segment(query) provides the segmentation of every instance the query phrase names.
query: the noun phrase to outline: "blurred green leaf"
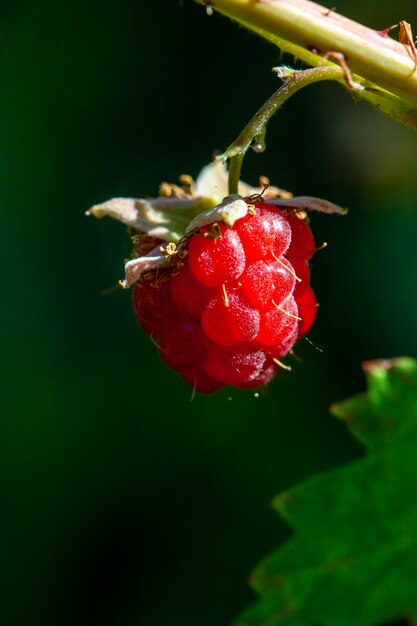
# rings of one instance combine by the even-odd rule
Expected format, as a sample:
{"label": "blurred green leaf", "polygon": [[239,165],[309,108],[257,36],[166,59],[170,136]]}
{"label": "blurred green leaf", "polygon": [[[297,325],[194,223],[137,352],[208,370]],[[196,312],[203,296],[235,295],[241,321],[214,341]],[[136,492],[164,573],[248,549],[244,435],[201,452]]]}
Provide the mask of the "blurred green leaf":
{"label": "blurred green leaf", "polygon": [[345,421],[350,431],[368,447],[368,456],[346,466],[316,476],[275,498],[273,506],[295,531],[292,538],[263,561],[253,574],[252,583],[261,598],[237,619],[235,626],[374,626],[403,616],[412,621],[417,614],[417,474],[415,470],[417,454],[417,363],[408,357],[391,361],[376,361],[363,364],[368,380],[368,391],[332,407],[333,414]]}

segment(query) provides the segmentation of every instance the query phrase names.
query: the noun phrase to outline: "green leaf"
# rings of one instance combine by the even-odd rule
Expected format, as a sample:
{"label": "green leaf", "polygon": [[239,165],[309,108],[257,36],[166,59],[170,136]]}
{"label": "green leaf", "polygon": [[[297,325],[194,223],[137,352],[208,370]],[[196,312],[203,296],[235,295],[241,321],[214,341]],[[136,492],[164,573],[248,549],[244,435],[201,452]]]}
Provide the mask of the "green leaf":
{"label": "green leaf", "polygon": [[415,624],[417,609],[417,363],[408,357],[391,361],[377,361],[364,364],[369,391],[332,407],[333,414],[344,420],[352,433],[366,445],[368,452],[365,457],[348,465],[313,477],[277,497],[272,504],[294,531],[293,537],[263,561],[254,573],[251,583],[261,598],[237,619],[236,626],[373,626],[403,617]]}

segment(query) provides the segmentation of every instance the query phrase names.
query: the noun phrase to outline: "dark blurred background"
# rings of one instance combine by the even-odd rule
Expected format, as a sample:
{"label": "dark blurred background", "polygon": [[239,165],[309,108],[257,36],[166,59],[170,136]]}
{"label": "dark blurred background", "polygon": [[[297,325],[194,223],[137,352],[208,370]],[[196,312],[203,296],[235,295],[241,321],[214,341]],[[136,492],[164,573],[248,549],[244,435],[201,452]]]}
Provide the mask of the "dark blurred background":
{"label": "dark blurred background", "polygon": [[[254,184],[261,173],[295,194],[322,196],[351,209],[347,217],[313,215],[316,240],[330,245],[313,260],[313,283],[321,305],[317,322],[309,337],[322,352],[303,340],[292,373],[282,372],[264,393],[228,390],[190,400],[190,389],[160,363],[153,345],[137,328],[126,291],[100,295],[123,275],[123,259],[129,254],[129,239],[122,225],[83,216],[88,206],[114,196],[155,195],[161,180],[175,181],[182,172],[197,175],[215,150],[223,150],[278,84],[270,68],[282,62],[294,66],[294,59],[280,57],[278,50],[219,16],[210,17],[190,0],[147,0],[40,2],[6,0],[0,7],[0,113],[2,297],[1,317],[0,546],[1,580],[0,623],[9,626],[225,626],[253,597],[246,580],[257,561],[290,534],[268,505],[273,495],[311,474],[347,462],[362,452],[328,411],[329,404],[365,388],[360,363],[365,359],[417,354],[417,295],[415,276],[417,135],[359,103],[338,85],[317,85],[294,97],[269,125],[266,154],[248,156],[243,177]],[[336,10],[379,30],[404,19],[417,25],[415,0],[400,3],[339,0]]]}

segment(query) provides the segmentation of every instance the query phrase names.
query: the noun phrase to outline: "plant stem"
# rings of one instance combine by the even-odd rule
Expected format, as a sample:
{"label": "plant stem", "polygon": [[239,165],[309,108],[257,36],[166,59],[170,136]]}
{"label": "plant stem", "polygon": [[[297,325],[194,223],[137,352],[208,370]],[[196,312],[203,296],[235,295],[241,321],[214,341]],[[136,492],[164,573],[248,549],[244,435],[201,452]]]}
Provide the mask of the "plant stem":
{"label": "plant stem", "polygon": [[329,67],[313,68],[308,70],[294,71],[288,70],[288,77],[283,84],[264,104],[255,114],[236,139],[227,149],[222,157],[230,158],[237,154],[246,152],[253,140],[257,137],[261,135],[265,126],[273,115],[284,103],[289,98],[302,88],[313,83],[326,80],[337,80],[343,76],[343,69],[334,65]]}
{"label": "plant stem", "polygon": [[[280,77],[286,81],[265,103],[254,115],[235,140],[219,158],[224,160],[229,159],[229,194],[238,194],[238,185],[244,156],[255,139],[257,143],[256,149],[259,153],[265,148],[264,141],[266,126],[271,118],[287,99],[306,86],[320,81],[331,80],[339,80],[346,81],[346,71],[340,67],[332,65],[297,71],[286,68],[279,68]],[[390,94],[376,91],[372,92],[373,104],[382,110],[388,109],[392,116],[398,115],[400,117],[404,114],[403,101]],[[417,130],[417,116],[412,117],[414,126]],[[362,91],[353,90],[357,93],[362,93]],[[400,107],[397,112],[398,101]]]}
{"label": "plant stem", "polygon": [[229,159],[229,194],[234,194],[238,193],[238,185],[244,156],[254,139],[260,136],[264,136],[266,124],[274,114],[284,103],[289,98],[302,88],[308,85],[319,81],[339,79],[343,74],[342,68],[336,66],[316,68],[297,72],[295,71],[291,72],[283,84],[265,103],[255,114],[244,128],[236,139],[221,156],[222,159]]}
{"label": "plant stem", "polygon": [[[330,51],[337,51],[343,54],[351,70],[378,86],[382,87],[397,96],[417,105],[417,68],[409,48],[405,45],[390,38],[385,31],[377,31],[366,27],[308,0],[215,0],[211,3],[214,9],[238,22],[279,46],[283,51],[292,54],[311,66],[323,65],[323,55]],[[367,91],[358,96],[367,100]],[[205,0],[195,0],[203,5]]]}
{"label": "plant stem", "polygon": [[230,157],[229,167],[228,174],[228,191],[229,195],[236,194],[238,193],[238,187],[240,178],[241,170],[246,150],[243,150],[239,153],[235,153],[234,156]]}

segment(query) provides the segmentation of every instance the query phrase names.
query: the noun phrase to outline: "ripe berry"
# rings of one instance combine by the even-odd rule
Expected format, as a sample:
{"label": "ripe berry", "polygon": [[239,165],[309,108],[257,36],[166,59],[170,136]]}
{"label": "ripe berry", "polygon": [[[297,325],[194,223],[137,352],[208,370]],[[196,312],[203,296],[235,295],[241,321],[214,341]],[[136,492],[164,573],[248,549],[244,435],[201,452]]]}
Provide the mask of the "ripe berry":
{"label": "ripe berry", "polygon": [[288,257],[292,259],[302,259],[307,260],[311,258],[314,253],[316,248],[314,239],[310,229],[304,220],[298,218],[294,212],[288,211],[287,216],[292,232],[292,238],[290,246],[288,250]]}
{"label": "ripe berry", "polygon": [[216,290],[208,288],[201,283],[194,275],[190,268],[190,264],[186,262],[175,275],[170,278],[169,285],[173,302],[180,312],[194,316],[200,317],[207,305],[214,297]]}
{"label": "ripe berry", "polygon": [[242,219],[237,221],[234,227],[239,236],[244,249],[247,260],[250,263],[259,259],[269,257],[271,249],[279,257],[284,254],[290,244],[291,238],[291,228],[287,218],[283,214],[276,211],[271,211],[270,207],[263,205],[258,205],[255,214],[250,213]]}
{"label": "ripe berry", "polygon": [[[268,309],[262,310],[259,331],[256,338],[258,345],[265,346],[270,346],[272,350],[277,349],[282,353],[281,357],[291,349],[286,349],[282,352],[281,347],[286,346],[288,337],[292,338],[296,337],[301,319],[298,315],[298,308],[294,298],[291,294],[283,301],[281,305],[277,305],[274,300]],[[291,344],[292,347],[294,339]]]}
{"label": "ripe berry", "polygon": [[247,299],[249,303],[257,308],[262,309],[266,307],[270,304],[273,298],[275,302],[281,302],[284,297],[293,290],[296,281],[293,268],[289,262],[282,264],[275,261],[267,261],[262,259],[247,266],[247,267],[240,280],[242,284],[240,289]]}
{"label": "ripe berry", "polygon": [[266,385],[283,365],[280,360],[290,352],[296,341],[310,329],[316,315],[317,305],[314,294],[309,285],[310,273],[308,262],[315,250],[315,243],[309,226],[291,209],[280,209],[264,203],[255,203],[246,216],[236,220],[231,228],[221,222],[200,228],[187,236],[179,262],[147,274],[134,286],[133,303],[140,325],[154,340],[165,363],[198,391],[210,393],[225,385],[248,388]]}
{"label": "ripe berry", "polygon": [[300,297],[297,301],[298,305],[299,314],[301,318],[300,326],[298,332],[298,337],[305,335],[309,331],[313,324],[316,316],[317,310],[317,303],[315,295],[311,288],[308,288]]}
{"label": "ripe berry", "polygon": [[214,345],[210,349],[205,366],[206,371],[214,378],[227,385],[245,385],[257,380],[263,371],[267,358],[267,354],[263,351],[247,347],[231,350],[226,350]]}
{"label": "ripe berry", "polygon": [[260,320],[260,312],[254,308],[250,307],[243,297],[234,291],[227,295],[227,288],[226,286],[223,294],[220,289],[216,296],[208,305],[205,309],[202,315],[202,325],[205,332],[209,338],[219,345],[228,346],[238,345],[242,343],[253,341],[259,332]]}
{"label": "ripe berry", "polygon": [[238,278],[245,268],[246,262],[245,250],[239,237],[236,230],[228,229],[222,223],[212,236],[207,228],[203,228],[198,236],[192,238],[189,244],[189,264],[192,272],[202,285],[209,287],[218,287],[228,281]]}

